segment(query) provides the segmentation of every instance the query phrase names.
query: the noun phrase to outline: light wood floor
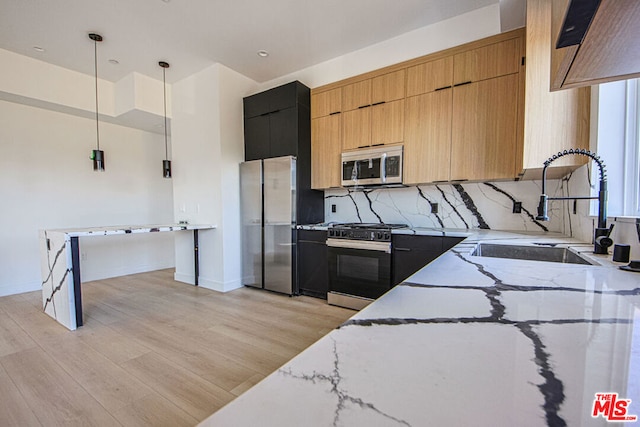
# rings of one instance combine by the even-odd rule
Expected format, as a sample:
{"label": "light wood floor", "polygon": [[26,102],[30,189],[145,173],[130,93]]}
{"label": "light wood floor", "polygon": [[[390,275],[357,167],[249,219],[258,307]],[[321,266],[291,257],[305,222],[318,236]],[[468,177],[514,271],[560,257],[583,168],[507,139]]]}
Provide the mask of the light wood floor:
{"label": "light wood floor", "polygon": [[172,281],[173,270],[163,270],[82,284],[85,326],[72,333],[41,312],[41,292],[36,292],[0,298],[0,426],[119,426],[193,426],[236,397],[351,316],[353,311],[327,305],[325,301],[307,297],[289,297],[246,288],[224,294]]}

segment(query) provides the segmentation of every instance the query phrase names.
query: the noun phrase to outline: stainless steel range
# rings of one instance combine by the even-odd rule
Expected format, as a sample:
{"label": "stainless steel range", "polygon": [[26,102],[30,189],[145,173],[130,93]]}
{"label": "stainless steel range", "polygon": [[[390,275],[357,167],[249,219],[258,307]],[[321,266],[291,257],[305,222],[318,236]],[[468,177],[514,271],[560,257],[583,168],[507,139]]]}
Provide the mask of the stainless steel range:
{"label": "stainless steel range", "polygon": [[329,228],[327,241],[329,268],[329,287],[328,300],[329,304],[360,310],[391,288],[391,229],[407,228],[407,224],[373,224],[351,223],[334,225]]}

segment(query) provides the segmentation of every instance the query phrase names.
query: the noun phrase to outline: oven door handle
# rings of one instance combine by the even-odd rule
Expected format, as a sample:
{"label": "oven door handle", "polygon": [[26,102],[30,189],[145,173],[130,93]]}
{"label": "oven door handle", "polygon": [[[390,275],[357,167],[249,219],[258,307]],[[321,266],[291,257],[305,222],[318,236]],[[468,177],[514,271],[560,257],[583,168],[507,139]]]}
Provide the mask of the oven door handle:
{"label": "oven door handle", "polygon": [[328,238],[326,241],[328,247],[351,249],[366,250],[370,250],[388,253],[391,253],[391,242],[365,241],[360,241],[341,239]]}

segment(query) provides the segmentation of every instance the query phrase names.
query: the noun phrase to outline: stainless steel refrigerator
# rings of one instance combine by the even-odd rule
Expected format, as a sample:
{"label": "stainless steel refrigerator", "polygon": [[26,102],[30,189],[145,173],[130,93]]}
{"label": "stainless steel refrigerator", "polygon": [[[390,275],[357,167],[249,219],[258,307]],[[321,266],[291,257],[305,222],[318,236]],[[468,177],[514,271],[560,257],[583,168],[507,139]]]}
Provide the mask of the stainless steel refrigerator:
{"label": "stainless steel refrigerator", "polygon": [[242,229],[242,267],[243,285],[261,288],[290,295],[297,294],[296,273],[296,252],[295,237],[297,196],[296,177],[296,159],[291,156],[241,162],[240,171]]}

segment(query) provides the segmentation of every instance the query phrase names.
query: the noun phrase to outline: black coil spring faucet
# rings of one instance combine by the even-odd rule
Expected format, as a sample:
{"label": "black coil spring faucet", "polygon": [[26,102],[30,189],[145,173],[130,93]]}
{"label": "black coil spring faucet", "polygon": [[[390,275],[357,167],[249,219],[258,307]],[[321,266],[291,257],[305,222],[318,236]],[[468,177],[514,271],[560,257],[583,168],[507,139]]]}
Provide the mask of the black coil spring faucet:
{"label": "black coil spring faucet", "polygon": [[[607,191],[606,168],[603,161],[596,154],[584,149],[569,149],[555,154],[544,162],[544,167],[542,173],[542,191],[538,208],[537,220],[548,221],[547,206],[549,200],[575,200],[598,199],[598,224],[594,231],[594,254],[608,254],[608,249],[613,243],[610,235],[613,228],[613,224],[607,229]],[[548,197],[546,193],[546,178],[547,168],[554,160],[567,155],[580,155],[589,157],[596,163],[599,169],[599,186],[598,197]]]}

